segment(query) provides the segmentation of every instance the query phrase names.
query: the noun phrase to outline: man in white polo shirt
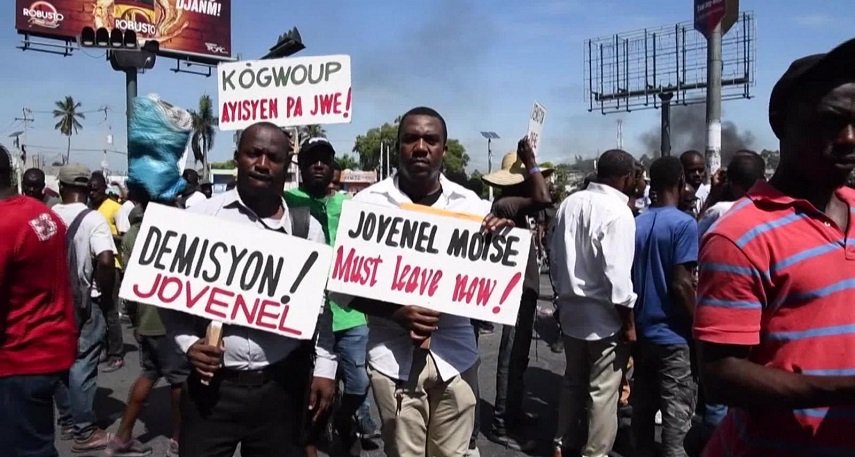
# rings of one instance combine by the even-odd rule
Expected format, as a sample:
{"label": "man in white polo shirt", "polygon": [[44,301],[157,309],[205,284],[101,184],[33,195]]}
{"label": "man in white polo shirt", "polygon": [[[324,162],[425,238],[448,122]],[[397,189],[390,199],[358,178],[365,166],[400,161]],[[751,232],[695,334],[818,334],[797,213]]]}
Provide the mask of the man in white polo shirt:
{"label": "man in white polo shirt", "polygon": [[[466,454],[474,424],[474,414],[477,401],[477,347],[470,319],[436,312],[416,305],[404,306],[357,298],[350,305],[367,313],[370,332],[368,348],[371,383],[382,421],[382,431],[387,455],[391,457],[430,456],[461,456]],[[443,158],[447,149],[447,131],[444,119],[433,108],[419,107],[407,112],[401,119],[398,132],[399,170],[398,174],[361,191],[353,200],[378,205],[397,207],[404,203],[413,203],[443,209],[486,216],[485,228],[495,231],[513,225],[510,220],[490,216],[490,202],[482,200],[473,192],[446,179],[441,172]]]}

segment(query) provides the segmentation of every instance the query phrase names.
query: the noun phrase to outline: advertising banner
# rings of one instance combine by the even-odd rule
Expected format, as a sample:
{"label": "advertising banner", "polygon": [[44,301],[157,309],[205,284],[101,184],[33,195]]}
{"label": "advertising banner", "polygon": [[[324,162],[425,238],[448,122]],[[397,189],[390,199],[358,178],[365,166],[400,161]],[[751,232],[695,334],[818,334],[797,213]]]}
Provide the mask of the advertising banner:
{"label": "advertising banner", "polygon": [[18,32],[53,38],[76,40],[84,27],[129,30],[134,30],[141,45],[147,40],[157,40],[160,44],[161,54],[196,57],[205,61],[231,60],[231,0],[20,0],[16,0],[15,23]]}

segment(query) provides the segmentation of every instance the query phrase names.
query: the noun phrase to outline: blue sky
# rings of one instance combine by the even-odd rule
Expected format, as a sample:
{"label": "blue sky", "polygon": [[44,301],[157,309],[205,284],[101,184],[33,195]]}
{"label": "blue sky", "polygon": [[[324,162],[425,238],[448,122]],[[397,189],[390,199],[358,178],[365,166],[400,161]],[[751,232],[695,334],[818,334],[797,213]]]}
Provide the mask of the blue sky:
{"label": "blue sky", "polygon": [[[299,2],[232,0],[232,48],[246,59],[262,56],[280,33],[297,25],[307,47],[298,55],[350,54],[353,67],[353,123],[325,126],[338,154],[351,152],[356,135],[392,119],[415,105],[433,106],[446,117],[450,136],[461,140],[471,158],[469,169],[487,169],[486,142],[478,132],[493,129],[502,137],[494,142],[494,166],[526,131],[528,113],[535,99],[548,107],[541,149],[541,160],[572,161],[575,155],[591,156],[616,145],[616,120],[623,119],[624,148],[637,156],[648,151],[640,137],[658,126],[659,112],[651,110],[605,116],[587,111],[583,90],[583,41],[588,38],[691,20],[691,0],[551,0],[522,2],[449,0],[414,2],[364,0],[359,2],[324,0]],[[110,114],[88,113],[83,130],[72,138],[72,148],[103,149],[108,127],[115,136],[114,149],[125,150],[124,74],[113,71],[101,55],[91,50],[64,57],[16,49],[21,37],[14,32],[13,0],[0,9],[0,83],[4,91],[0,107],[0,142],[11,147],[9,135],[23,126],[14,120],[26,106],[35,112],[27,140],[30,154],[40,152],[55,159],[65,149],[66,139],[53,129],[54,122],[49,112],[56,100],[71,94],[88,112],[108,105]],[[766,110],[771,87],[794,58],[827,50],[852,36],[852,0],[802,1],[741,0],[741,9],[754,11],[757,25],[757,67],[753,99],[724,102],[723,119],[754,135],[753,149],[775,148],[777,144],[767,123]],[[139,94],[154,93],[179,106],[193,108],[202,93],[216,98],[217,78],[173,73],[174,61],[159,58],[156,68],[139,76]],[[232,132],[218,132],[211,160],[229,159],[233,151]],[[72,159],[96,168],[103,157],[100,151],[72,151]],[[124,156],[109,154],[110,169],[124,169]]]}

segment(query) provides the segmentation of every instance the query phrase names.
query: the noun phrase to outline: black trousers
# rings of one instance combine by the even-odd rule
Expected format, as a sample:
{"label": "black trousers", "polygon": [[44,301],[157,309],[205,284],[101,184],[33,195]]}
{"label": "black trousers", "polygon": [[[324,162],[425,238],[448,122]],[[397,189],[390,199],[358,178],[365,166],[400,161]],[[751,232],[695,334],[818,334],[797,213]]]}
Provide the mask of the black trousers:
{"label": "black trousers", "polygon": [[301,434],[305,423],[307,382],[311,375],[305,363],[279,363],[264,380],[248,379],[238,376],[216,375],[209,386],[202,385],[195,373],[190,376],[184,386],[181,404],[182,421],[179,446],[181,457],[232,457],[239,443],[243,457],[281,457],[302,456]]}

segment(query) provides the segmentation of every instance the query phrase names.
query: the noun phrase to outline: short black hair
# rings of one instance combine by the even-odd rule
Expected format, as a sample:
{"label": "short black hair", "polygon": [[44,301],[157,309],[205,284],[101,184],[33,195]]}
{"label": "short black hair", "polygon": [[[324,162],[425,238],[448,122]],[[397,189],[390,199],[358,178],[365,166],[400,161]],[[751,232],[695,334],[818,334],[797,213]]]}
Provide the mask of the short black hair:
{"label": "short black hair", "polygon": [[765,178],[765,162],[759,154],[753,151],[747,150],[741,150],[735,153],[728,165],[727,170],[727,179],[747,189],[754,185],[758,180]]}
{"label": "short black hair", "polygon": [[628,152],[618,149],[613,149],[605,152],[600,156],[597,162],[597,179],[599,180],[623,177],[634,173],[636,161]]}
{"label": "short black hair", "polygon": [[198,185],[199,177],[198,173],[194,170],[189,168],[184,170],[182,176],[189,184],[194,185]]}
{"label": "short black hair", "polygon": [[6,189],[12,186],[12,157],[9,151],[2,145],[0,145],[0,188]]}
{"label": "short black hair", "polygon": [[270,128],[278,130],[282,132],[288,140],[289,146],[291,141],[291,135],[287,130],[282,128],[271,122],[264,121],[262,122],[258,122],[251,125],[242,131],[241,131],[238,142],[237,149],[240,149],[246,136],[252,129],[261,128]]}
{"label": "short black hair", "polygon": [[704,160],[704,154],[699,151],[695,150],[687,150],[680,155],[679,160],[682,162],[690,157],[695,156],[697,156]]}
{"label": "short black hair", "polygon": [[22,179],[27,180],[35,180],[44,183],[46,178],[45,174],[42,169],[36,168],[29,168],[22,174]]}
{"label": "short black hair", "polygon": [[94,182],[103,182],[104,186],[107,187],[107,182],[105,177],[101,171],[96,171],[94,172],[93,172],[90,178],[90,185]]}
{"label": "short black hair", "polygon": [[414,115],[424,115],[436,118],[440,121],[443,132],[443,144],[447,143],[448,135],[446,122],[442,116],[437,111],[432,108],[423,106],[419,106],[411,109],[402,116],[398,125],[397,139],[400,143],[400,139],[402,131],[402,127],[408,117]]}
{"label": "short black hair", "polygon": [[681,160],[674,157],[667,156],[656,159],[650,166],[651,189],[661,190],[679,186],[682,177],[684,172]]}

